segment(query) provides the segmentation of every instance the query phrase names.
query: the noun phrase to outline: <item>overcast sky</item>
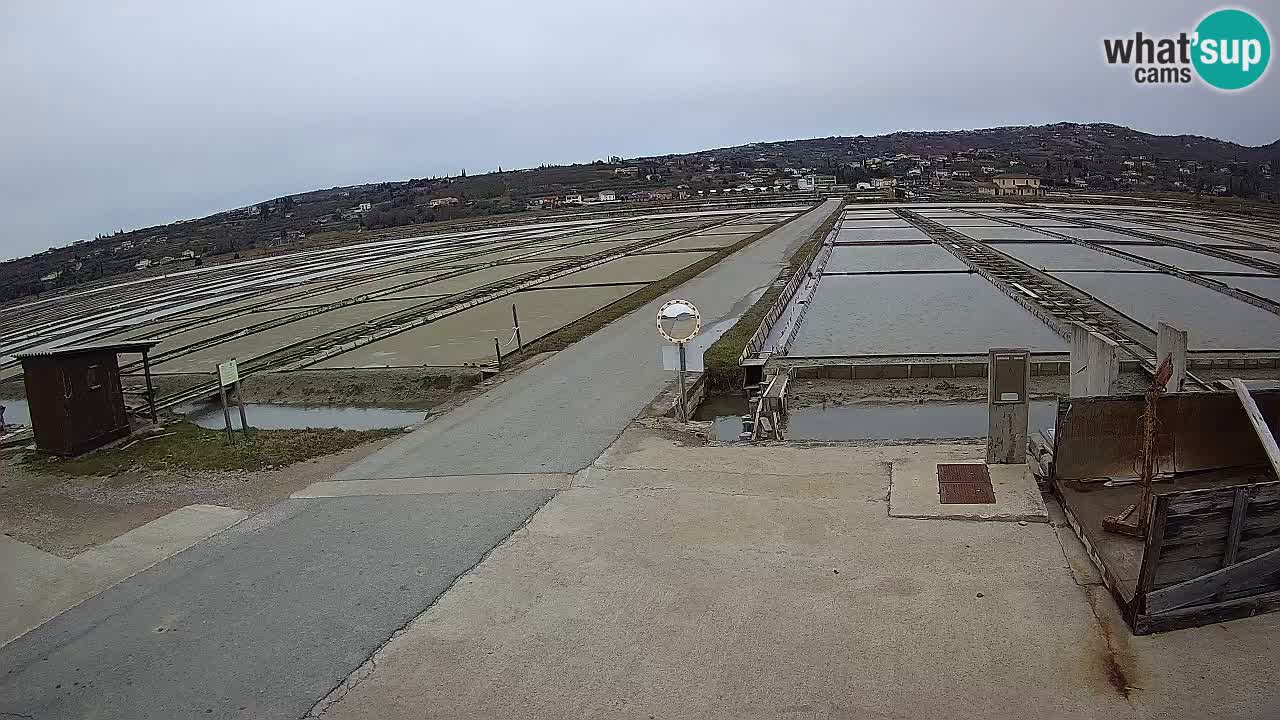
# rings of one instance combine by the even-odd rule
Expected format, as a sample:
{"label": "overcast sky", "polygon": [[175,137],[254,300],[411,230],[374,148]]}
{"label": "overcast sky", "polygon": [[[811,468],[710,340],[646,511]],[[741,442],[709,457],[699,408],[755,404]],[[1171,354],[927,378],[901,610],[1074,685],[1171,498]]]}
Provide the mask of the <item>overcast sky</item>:
{"label": "overcast sky", "polygon": [[[0,2],[0,257],[19,256],[101,232],[165,223],[320,187],[554,163],[687,151],[765,140],[1070,121],[1119,123],[1152,132],[1201,134],[1256,145],[1277,140],[1280,101],[1275,70],[1248,91],[1230,95],[1192,86],[1137,87],[1129,70],[1104,65],[1102,37],[1187,31],[1215,4],[1180,2],[754,2],[437,2],[417,0],[328,3],[323,0],[39,2]],[[1252,8],[1275,33],[1276,21],[1259,5]]]}

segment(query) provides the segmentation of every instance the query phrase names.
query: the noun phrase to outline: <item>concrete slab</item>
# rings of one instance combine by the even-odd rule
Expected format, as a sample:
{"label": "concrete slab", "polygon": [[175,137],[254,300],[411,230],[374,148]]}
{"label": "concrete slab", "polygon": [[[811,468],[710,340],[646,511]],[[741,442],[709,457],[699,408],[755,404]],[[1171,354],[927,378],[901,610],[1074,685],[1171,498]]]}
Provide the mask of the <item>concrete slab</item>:
{"label": "concrete slab", "polygon": [[516,474],[467,475],[333,481],[316,482],[290,496],[294,499],[393,495],[413,495],[464,492],[490,492],[532,490],[567,490],[574,479],[573,475],[561,473],[538,474],[522,473]]}
{"label": "concrete slab", "polygon": [[249,514],[232,508],[209,505],[192,505],[176,510],[70,559],[64,559],[4,536],[0,536],[0,644],[4,645],[77,604],[179,552],[240,522]]}
{"label": "concrete slab", "polygon": [[107,577],[125,578],[183,550],[195,543],[222,531],[248,517],[249,513],[237,509],[212,505],[196,504],[182,507],[126,533],[108,542],[85,551],[72,560],[75,565]]}
{"label": "concrete slab", "polygon": [[972,446],[960,451],[947,447],[929,448],[925,447],[914,457],[892,463],[889,516],[905,518],[1002,521],[1011,522],[1048,522],[1045,504],[1027,464],[989,466],[996,502],[992,504],[941,504],[939,496],[937,469],[938,463],[984,464],[981,454],[974,455]]}
{"label": "concrete slab", "polygon": [[[498,717],[773,718],[1036,717],[1133,719],[1159,716],[1264,717],[1270,710],[1279,657],[1280,616],[1267,616],[1171,635],[1131,638],[1104,592],[1075,582],[1054,528],[1046,523],[930,523],[887,516],[888,463],[910,455],[910,448],[685,447],[632,429],[594,467],[589,483],[562,493],[385,646],[333,696],[312,710],[328,720],[437,716]],[[845,471],[844,484],[815,488],[806,478]]]}

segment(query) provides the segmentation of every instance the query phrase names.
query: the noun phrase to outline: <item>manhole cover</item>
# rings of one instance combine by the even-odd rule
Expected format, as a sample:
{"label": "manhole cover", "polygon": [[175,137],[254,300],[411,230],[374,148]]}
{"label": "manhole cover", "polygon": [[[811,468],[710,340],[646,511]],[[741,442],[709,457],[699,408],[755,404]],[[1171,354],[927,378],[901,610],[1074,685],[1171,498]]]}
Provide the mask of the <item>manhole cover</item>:
{"label": "manhole cover", "polygon": [[939,483],[972,483],[976,482],[990,484],[990,475],[986,464],[971,464],[941,464],[937,465]]}
{"label": "manhole cover", "polygon": [[994,504],[995,499],[988,469],[985,465],[975,464],[938,464],[938,471],[940,504]]}

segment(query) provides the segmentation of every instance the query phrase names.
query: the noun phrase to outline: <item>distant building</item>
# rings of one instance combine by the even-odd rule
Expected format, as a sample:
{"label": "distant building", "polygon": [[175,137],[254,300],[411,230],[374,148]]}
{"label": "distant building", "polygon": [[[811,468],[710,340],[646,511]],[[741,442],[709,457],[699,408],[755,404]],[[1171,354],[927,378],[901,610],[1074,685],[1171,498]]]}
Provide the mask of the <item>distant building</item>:
{"label": "distant building", "polygon": [[196,253],[192,250],[189,249],[182,252],[180,257],[183,259],[193,259],[196,257]]}
{"label": "distant building", "polygon": [[993,176],[992,182],[979,184],[979,193],[997,196],[1042,196],[1045,192],[1041,185],[1041,181],[1039,177],[1027,174],[1015,173],[1006,173]]}
{"label": "distant building", "polygon": [[674,199],[674,194],[672,190],[668,189],[661,189],[654,192],[654,199],[659,200],[670,200]]}
{"label": "distant building", "polygon": [[145,269],[151,266],[152,262],[150,259],[143,259],[135,263],[135,269],[140,270]]}
{"label": "distant building", "polygon": [[43,282],[52,282],[58,279],[62,275],[61,271],[54,271],[41,277],[40,280]]}
{"label": "distant building", "polygon": [[360,213],[369,212],[372,208],[372,204],[368,202],[361,202],[355,209],[356,212]]}
{"label": "distant building", "polygon": [[599,202],[611,202],[616,201],[617,198],[615,190],[603,190],[598,193],[597,200]]}
{"label": "distant building", "polygon": [[580,205],[584,203],[583,196],[580,194],[574,193],[565,195],[562,202],[567,205],[571,204],[576,205]]}
{"label": "distant building", "polygon": [[833,175],[813,175],[814,181],[815,189],[819,191],[829,191],[833,190],[836,183],[836,177]]}
{"label": "distant building", "polygon": [[897,179],[893,177],[887,177],[885,178],[873,178],[871,181],[872,188],[877,189],[894,188],[897,184]]}
{"label": "distant building", "polygon": [[806,175],[797,178],[796,185],[796,189],[803,191],[811,191],[816,188],[815,175]]}
{"label": "distant building", "polygon": [[443,198],[439,198],[433,199],[429,202],[429,206],[433,208],[447,206],[455,206],[460,204],[460,199],[456,197],[445,197]]}
{"label": "distant building", "polygon": [[641,168],[634,166],[628,167],[616,168],[614,171],[615,175],[627,177],[637,177]]}

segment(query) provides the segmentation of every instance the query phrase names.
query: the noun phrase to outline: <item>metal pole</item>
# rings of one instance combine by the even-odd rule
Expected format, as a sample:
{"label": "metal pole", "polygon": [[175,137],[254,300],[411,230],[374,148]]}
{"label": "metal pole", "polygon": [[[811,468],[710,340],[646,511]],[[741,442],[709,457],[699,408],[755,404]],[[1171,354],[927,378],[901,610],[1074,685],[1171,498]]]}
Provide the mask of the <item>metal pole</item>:
{"label": "metal pole", "polygon": [[233,442],[231,418],[228,406],[227,397],[226,386],[222,385],[220,380],[220,395],[222,408],[224,416],[226,438],[228,443]]}
{"label": "metal pole", "polygon": [[502,369],[502,358],[499,339],[495,337],[494,339],[496,360],[497,364],[497,369],[500,370]]}
{"label": "metal pole", "polygon": [[146,383],[148,404],[153,424],[158,424],[158,417],[154,399],[154,392],[152,378],[150,370],[148,350],[144,349],[142,355],[144,366],[144,374]]}
{"label": "metal pole", "polygon": [[246,413],[242,397],[241,384],[238,379],[233,385],[236,401],[238,407],[242,428],[242,432],[247,439],[249,436],[249,427],[247,422]]}
{"label": "metal pole", "polygon": [[523,346],[517,312],[516,304],[512,303],[512,308],[513,324],[517,346],[519,351],[523,351]]}
{"label": "metal pole", "polygon": [[688,413],[686,395],[686,344],[682,342],[678,343],[679,353],[679,390],[680,394],[679,403],[679,414],[682,422],[687,422],[689,418]]}

